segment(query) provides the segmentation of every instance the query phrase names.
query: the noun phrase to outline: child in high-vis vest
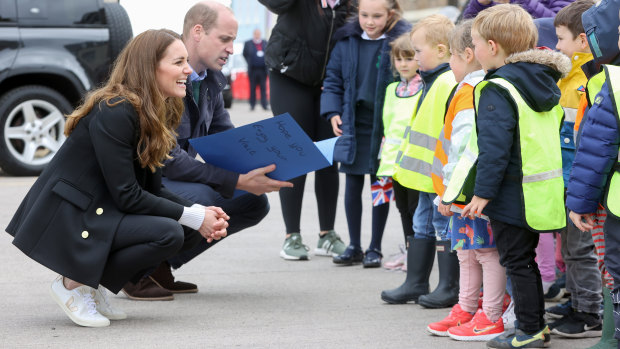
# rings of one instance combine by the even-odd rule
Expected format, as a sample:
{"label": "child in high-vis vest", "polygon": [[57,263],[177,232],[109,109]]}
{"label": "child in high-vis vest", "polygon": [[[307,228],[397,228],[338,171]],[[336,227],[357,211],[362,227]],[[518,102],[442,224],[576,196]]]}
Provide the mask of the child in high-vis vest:
{"label": "child in high-vis vest", "polygon": [[[452,244],[452,249],[456,250],[460,267],[459,301],[443,320],[429,324],[427,330],[435,335],[448,336],[456,340],[471,341],[477,340],[484,341],[491,339],[504,331],[502,317],[506,279],[505,269],[500,265],[498,252],[493,239],[493,235],[488,221],[481,218],[472,219],[450,212],[450,205],[444,205],[439,202],[439,212],[446,216],[452,216],[450,233]],[[484,78],[484,72],[474,55],[471,33],[472,19],[458,25],[453,32],[450,42],[450,66],[459,85],[446,114],[446,121],[435,151],[435,157],[440,162],[434,161],[433,181],[439,199],[445,191],[444,183],[448,184],[453,170],[458,160],[462,156],[470,137],[475,115],[473,99],[474,86]],[[482,309],[478,309],[480,288],[484,282]]]}
{"label": "child in high-vis vest", "polygon": [[[418,68],[409,33],[405,33],[391,43],[391,59],[392,67],[398,74],[401,80],[388,85],[386,90],[383,111],[384,138],[380,154],[380,165],[377,171],[377,177],[393,177],[395,164],[398,151],[402,142],[402,137],[413,116],[420,96],[421,78],[417,72]],[[409,246],[409,241],[414,235],[412,224],[413,217],[418,201],[418,191],[401,186],[397,181],[392,180],[393,193],[400,216],[404,234],[406,248]],[[391,260],[384,262],[384,268],[392,270],[399,269],[406,271],[406,249],[402,249],[400,253]]]}
{"label": "child in high-vis vest", "polygon": [[483,11],[475,18],[472,29],[472,38],[476,57],[486,72],[485,80],[477,85],[474,92],[474,101],[476,108],[476,145],[478,152],[475,180],[474,195],[462,212],[462,216],[479,217],[483,214],[489,217],[501,264],[505,267],[512,284],[514,305],[518,327],[487,342],[489,348],[546,347],[550,337],[544,318],[544,297],[540,272],[535,260],[535,251],[540,233],[558,231],[567,224],[564,203],[560,139],[559,133],[563,112],[559,105],[560,91],[557,85],[558,79],[570,71],[570,60],[559,52],[535,49],[538,33],[530,15],[518,5],[501,4]]}
{"label": "child in high-vis vest", "polygon": [[[620,340],[620,255],[616,252],[620,247],[620,190],[618,184],[620,137],[620,119],[618,111],[620,88],[617,84],[620,80],[620,41],[615,27],[620,28],[619,17],[609,16],[592,37],[587,37],[594,56],[594,64],[601,71],[589,79],[587,86],[587,101],[591,107],[587,110],[579,127],[580,136],[567,189],[566,205],[569,210],[569,218],[580,231],[592,231],[592,237],[596,239],[595,232],[603,226],[604,239],[603,243],[604,263],[603,276],[607,287],[612,287],[611,298],[613,305],[613,312],[609,305],[608,290],[604,288],[605,306],[601,341],[597,344],[596,348],[611,348],[619,345],[609,335],[611,329],[615,329],[614,337]],[[599,8],[591,8],[583,14],[584,28],[588,17],[590,22],[604,21],[597,14],[597,10],[610,14],[619,12],[618,3],[607,1]],[[613,49],[607,45],[598,45],[598,39],[604,39],[608,44],[613,36],[618,42],[618,47]],[[581,318],[587,327],[596,325],[587,323],[588,317]],[[606,279],[607,272],[613,277],[613,284]],[[615,326],[610,326],[610,317],[614,318]],[[603,203],[605,210],[601,212],[599,203]],[[601,240],[599,235],[597,240],[599,244]]]}
{"label": "child in high-vis vest", "polygon": [[[446,235],[449,218],[441,215],[433,203],[435,196],[431,176],[431,168],[436,143],[443,125],[445,113],[451,97],[457,84],[448,64],[450,58],[449,47],[449,34],[455,25],[444,15],[432,15],[417,22],[411,33],[411,39],[423,84],[423,87],[416,111],[404,136],[397,158],[393,177],[400,185],[419,192],[418,204],[413,217],[414,238],[410,240],[409,249],[407,256],[407,276],[405,282],[397,289],[382,291],[381,298],[386,302],[396,304],[416,301],[425,306],[432,307],[452,307],[458,300],[458,260],[455,253],[450,253],[450,242]],[[429,278],[435,257],[436,246],[440,273],[439,284],[433,293],[429,294]]]}
{"label": "child in high-vis vest", "polygon": [[[589,232],[583,232],[576,228],[572,223],[568,223],[566,229],[560,233],[562,256],[566,266],[566,289],[570,294],[568,314],[559,317],[554,307],[546,311],[548,316],[558,319],[548,325],[552,333],[571,338],[593,337],[602,335],[602,324],[599,312],[602,299],[601,293],[602,289],[601,274],[598,268],[593,239]],[[563,107],[565,114],[561,134],[564,181],[567,186],[575,152],[574,134],[573,130],[580,101],[584,94],[587,78],[580,67],[593,59],[583,27],[581,18],[583,13],[595,4],[593,0],[577,0],[560,11],[554,20],[558,42],[555,48],[570,58],[573,66],[567,77],[560,80],[558,84],[562,93],[559,104]],[[583,326],[586,322],[590,326]]]}
{"label": "child in high-vis vest", "polygon": [[339,170],[346,174],[345,193],[345,208],[350,240],[349,245],[343,253],[333,258],[333,263],[350,266],[361,262],[365,268],[380,267],[382,259],[381,242],[389,210],[388,202],[372,207],[372,236],[368,249],[364,252],[361,245],[362,192],[366,175],[369,175],[371,184],[376,181],[376,173],[379,163],[378,158],[380,145],[383,135],[382,114],[385,89],[394,79],[390,70],[389,43],[410,29],[410,24],[400,18],[402,13],[398,0],[360,0],[358,8],[358,19],[346,24],[337,31],[334,38],[337,42],[331,54],[326,70],[321,97],[321,115],[329,119],[335,136],[340,136],[334,150],[334,160],[340,162]]}

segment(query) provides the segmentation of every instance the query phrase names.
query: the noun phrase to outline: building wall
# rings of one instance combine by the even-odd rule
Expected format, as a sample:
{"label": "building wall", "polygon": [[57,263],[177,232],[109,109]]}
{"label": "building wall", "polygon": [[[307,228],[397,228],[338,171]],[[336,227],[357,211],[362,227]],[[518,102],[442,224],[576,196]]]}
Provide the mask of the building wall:
{"label": "building wall", "polygon": [[266,32],[267,34],[270,28],[275,24],[275,19],[273,22],[269,19],[272,15],[264,6],[257,1],[239,0],[233,0],[231,5],[239,24],[237,38],[236,42],[242,43],[252,38],[253,31],[257,28],[261,30],[263,34],[263,37],[267,38]]}

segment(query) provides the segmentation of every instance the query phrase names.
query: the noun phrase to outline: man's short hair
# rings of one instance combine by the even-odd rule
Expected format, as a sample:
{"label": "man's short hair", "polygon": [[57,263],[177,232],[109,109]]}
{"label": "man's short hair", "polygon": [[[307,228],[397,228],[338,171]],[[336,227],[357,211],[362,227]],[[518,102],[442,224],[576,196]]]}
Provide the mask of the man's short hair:
{"label": "man's short hair", "polygon": [[592,0],[576,0],[576,1],[563,8],[559,11],[554,19],[554,26],[556,27],[563,26],[567,27],[572,34],[574,39],[584,32],[582,21],[582,14],[596,3]]}
{"label": "man's short hair", "polygon": [[535,47],[538,39],[538,32],[530,14],[524,10],[521,6],[510,4],[500,4],[484,10],[479,13],[475,18],[472,26],[472,30],[477,32],[483,40],[491,40],[497,43],[504,50],[507,55],[528,50]]}
{"label": "man's short hair", "polygon": [[202,26],[205,33],[208,33],[216,24],[220,10],[225,9],[231,12],[233,11],[229,8],[217,2],[205,1],[194,4],[187,12],[184,19],[183,32],[184,37],[188,36],[193,27],[198,24]]}
{"label": "man's short hair", "polygon": [[411,30],[411,34],[415,33],[418,30],[424,28],[425,30],[425,41],[431,46],[435,46],[442,44],[449,48],[449,40],[450,34],[454,27],[454,23],[446,16],[439,14],[435,14],[426,17],[417,22]]}

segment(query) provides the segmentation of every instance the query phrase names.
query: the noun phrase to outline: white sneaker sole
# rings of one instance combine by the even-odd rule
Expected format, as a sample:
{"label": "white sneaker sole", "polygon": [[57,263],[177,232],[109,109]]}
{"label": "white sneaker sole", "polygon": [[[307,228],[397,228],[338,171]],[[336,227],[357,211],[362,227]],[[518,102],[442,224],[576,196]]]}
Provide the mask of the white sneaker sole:
{"label": "white sneaker sole", "polygon": [[76,324],[80,326],[87,327],[106,327],[110,325],[110,321],[106,318],[107,322],[102,321],[100,322],[92,322],[78,318],[70,311],[66,307],[64,303],[56,294],[50,286],[49,291],[53,300],[57,303],[69,318]]}
{"label": "white sneaker sole", "polygon": [[127,314],[123,313],[124,314],[118,314],[106,313],[99,311],[99,313],[110,320],[122,320],[127,319]]}
{"label": "white sneaker sole", "polygon": [[485,342],[490,340],[502,334],[504,332],[491,334],[474,336],[462,336],[454,335],[448,332],[447,331],[448,336],[453,339],[455,340],[462,341],[483,341]]}
{"label": "white sneaker sole", "polygon": [[297,256],[293,256],[286,254],[282,249],[280,252],[280,257],[286,260],[308,260],[310,259],[309,256],[300,256],[302,257]]}
{"label": "white sneaker sole", "polygon": [[334,257],[338,255],[338,254],[331,252],[327,252],[327,250],[323,248],[315,248],[314,253],[317,256]]}
{"label": "white sneaker sole", "polygon": [[602,335],[602,330],[593,330],[577,333],[572,334],[570,333],[565,333],[561,332],[556,329],[552,329],[551,333],[562,337],[571,338],[590,338],[601,337]]}
{"label": "white sneaker sole", "polygon": [[448,337],[448,332],[446,331],[440,331],[434,330],[429,327],[426,327],[427,331],[437,336],[444,337]]}

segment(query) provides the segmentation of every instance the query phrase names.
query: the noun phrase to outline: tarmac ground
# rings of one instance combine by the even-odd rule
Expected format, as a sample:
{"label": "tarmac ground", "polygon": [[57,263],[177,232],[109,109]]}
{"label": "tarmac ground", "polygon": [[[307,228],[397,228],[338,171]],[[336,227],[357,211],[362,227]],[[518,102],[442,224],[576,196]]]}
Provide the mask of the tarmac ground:
{"label": "tarmac ground", "polygon": [[[381,269],[364,269],[361,265],[344,267],[334,265],[330,258],[311,255],[310,261],[284,261],[278,256],[285,236],[278,193],[269,193],[271,211],[261,223],[228,238],[174,273],[177,279],[199,284],[198,294],[176,295],[174,301],[152,302],[131,301],[121,293],[111,296],[112,303],[128,313],[128,319],[114,322],[106,328],[85,328],[74,325],[49,296],[48,289],[56,274],[28,258],[12,245],[9,234],[0,234],[0,292],[4,300],[0,302],[0,348],[440,348],[485,348],[484,342],[458,342],[446,337],[436,337],[426,332],[426,324],[443,319],[450,309],[426,309],[416,304],[388,305],[379,298],[381,290],[397,287],[405,280],[405,273]],[[5,228],[36,177],[12,177],[0,172],[0,227]],[[313,191],[313,175],[309,174],[306,184],[302,218],[302,237],[313,253],[318,239],[317,209]],[[398,252],[398,245],[404,242],[396,205],[392,204],[383,240],[384,256]],[[231,113],[234,124],[239,125],[270,116],[267,112],[251,111],[246,103],[235,101]],[[553,335],[550,348],[588,348],[599,339],[563,339]],[[339,204],[335,229],[346,243],[348,236],[343,204],[344,179],[341,175]],[[370,240],[370,193],[365,188],[362,242],[366,248]],[[437,283],[436,265],[430,279],[433,288]]]}

